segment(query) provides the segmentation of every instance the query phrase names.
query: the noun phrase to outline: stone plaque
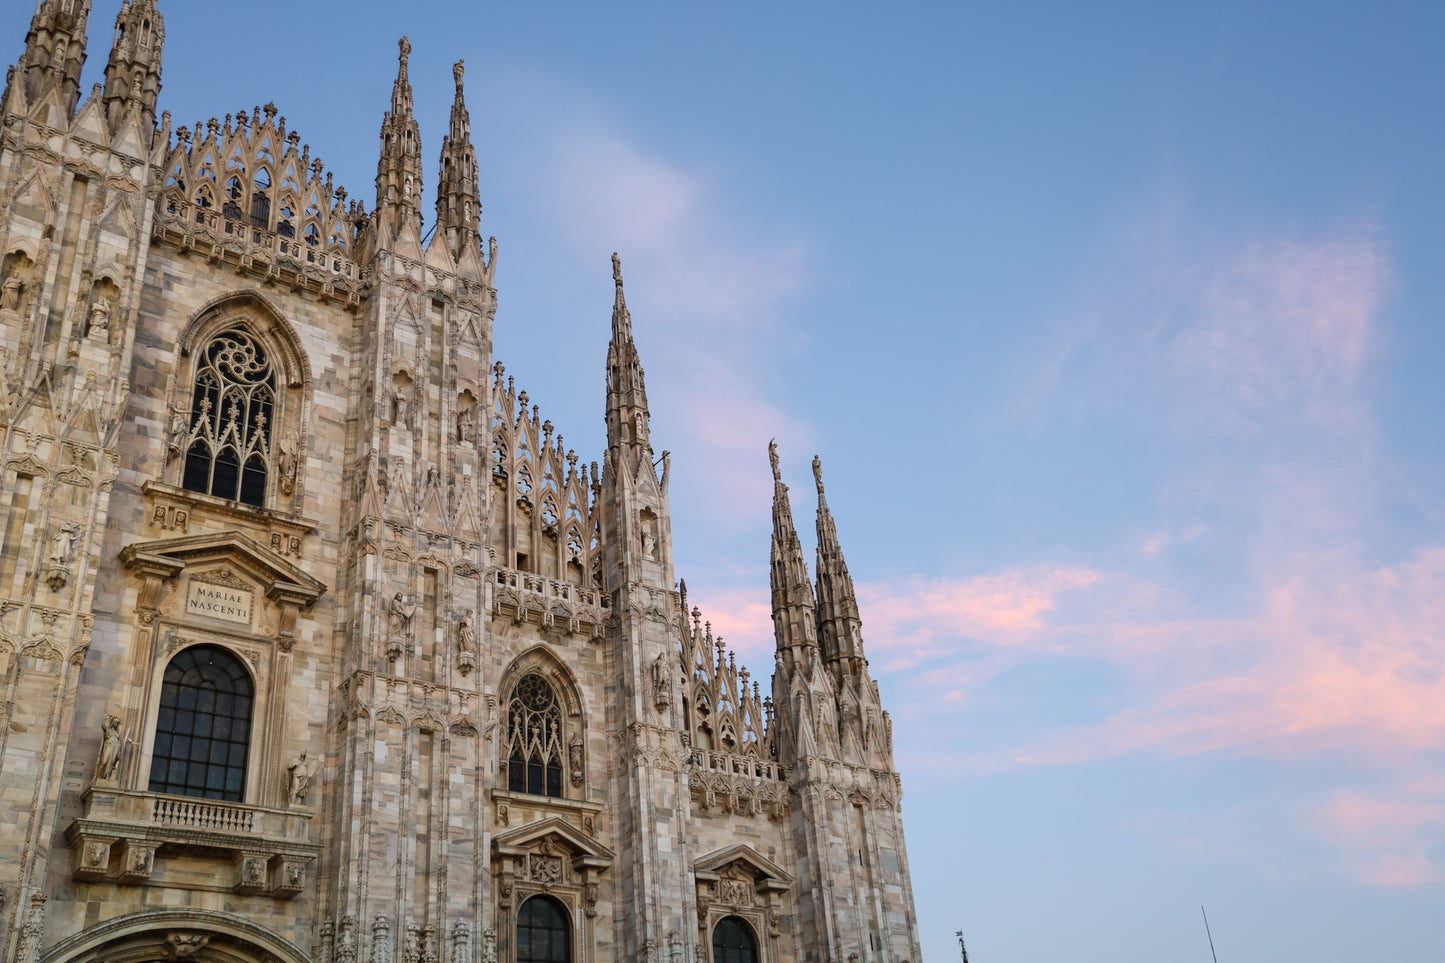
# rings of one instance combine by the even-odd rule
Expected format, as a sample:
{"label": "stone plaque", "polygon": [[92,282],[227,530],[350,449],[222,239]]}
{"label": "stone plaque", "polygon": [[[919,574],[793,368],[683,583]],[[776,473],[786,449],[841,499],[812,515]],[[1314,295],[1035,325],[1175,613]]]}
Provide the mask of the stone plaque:
{"label": "stone plaque", "polygon": [[248,589],[192,580],[188,585],[186,608],[187,615],[198,615],[246,625],[251,624],[254,602],[254,592]]}

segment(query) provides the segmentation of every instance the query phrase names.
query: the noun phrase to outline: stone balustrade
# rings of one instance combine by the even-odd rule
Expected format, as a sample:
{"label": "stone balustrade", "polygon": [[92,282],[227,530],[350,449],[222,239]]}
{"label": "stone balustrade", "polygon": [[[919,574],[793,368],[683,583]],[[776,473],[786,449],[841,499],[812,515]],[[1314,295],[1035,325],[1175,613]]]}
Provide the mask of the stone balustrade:
{"label": "stone balustrade", "polygon": [[95,785],[84,794],[84,815],[72,823],[65,835],[75,854],[73,877],[78,880],[147,884],[159,870],[157,862],[182,853],[216,859],[234,865],[237,875],[228,888],[241,893],[267,894],[287,899],[301,891],[308,865],[315,859],[321,848],[310,840],[311,811],[276,809],[246,804],[123,790],[101,784]]}
{"label": "stone balustrade", "polygon": [[507,568],[493,568],[488,577],[493,584],[492,605],[494,615],[511,614],[515,622],[535,621],[544,628],[556,627],[572,634],[587,633],[596,638],[603,634],[610,601],[606,595],[598,590],[520,570]]}

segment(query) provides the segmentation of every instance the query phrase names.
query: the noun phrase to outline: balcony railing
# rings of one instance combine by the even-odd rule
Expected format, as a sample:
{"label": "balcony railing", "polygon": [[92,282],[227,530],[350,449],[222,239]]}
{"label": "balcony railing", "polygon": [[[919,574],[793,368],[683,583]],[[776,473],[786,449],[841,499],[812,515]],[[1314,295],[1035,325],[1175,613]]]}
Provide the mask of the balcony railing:
{"label": "balcony railing", "polygon": [[253,834],[256,811],[242,806],[212,803],[178,798],[156,797],[152,800],[152,821],[160,825],[229,833]]}

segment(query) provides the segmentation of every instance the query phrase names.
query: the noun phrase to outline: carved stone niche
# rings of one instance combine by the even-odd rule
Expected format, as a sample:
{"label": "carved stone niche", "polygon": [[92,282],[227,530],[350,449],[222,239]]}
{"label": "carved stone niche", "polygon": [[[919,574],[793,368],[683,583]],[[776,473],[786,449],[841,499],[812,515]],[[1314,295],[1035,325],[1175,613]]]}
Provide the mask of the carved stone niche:
{"label": "carved stone niche", "polygon": [[762,961],[777,958],[773,945],[780,935],[780,923],[785,910],[784,900],[792,887],[793,877],[747,844],[740,844],[699,859],[694,865],[694,877],[696,882],[698,923],[703,943],[707,946],[713,928],[725,917],[735,916],[747,921],[757,935]]}
{"label": "carved stone niche", "polygon": [[596,917],[600,889],[598,877],[610,867],[614,858],[613,853],[594,838],[587,836],[562,818],[553,817],[528,824],[493,837],[493,877],[497,882],[501,918],[511,918],[508,909],[539,893],[554,895],[574,907],[582,907],[587,917]]}

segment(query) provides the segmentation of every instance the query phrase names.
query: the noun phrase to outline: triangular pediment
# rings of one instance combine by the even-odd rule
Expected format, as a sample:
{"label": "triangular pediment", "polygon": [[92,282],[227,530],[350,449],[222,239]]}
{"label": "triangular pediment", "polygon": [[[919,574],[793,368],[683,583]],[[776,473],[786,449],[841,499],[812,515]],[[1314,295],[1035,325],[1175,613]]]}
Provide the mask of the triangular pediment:
{"label": "triangular pediment", "polygon": [[721,850],[697,860],[694,865],[695,876],[700,879],[715,879],[731,866],[739,865],[758,882],[771,881],[778,884],[791,884],[793,877],[776,864],[764,857],[746,843]]}
{"label": "triangular pediment", "polygon": [[230,531],[132,543],[120,552],[121,561],[129,568],[144,564],[172,568],[177,574],[186,567],[202,562],[226,559],[265,585],[268,596],[281,595],[291,597],[308,606],[326,592],[328,586],[240,532]]}
{"label": "triangular pediment", "polygon": [[614,856],[612,851],[593,838],[583,833],[561,817],[554,817],[525,825],[493,837],[494,850],[500,854],[515,853],[530,849],[546,841],[561,845],[572,852],[574,859],[584,858],[596,868],[612,863]]}
{"label": "triangular pediment", "polygon": [[82,105],[71,127],[72,136],[87,143],[105,145],[109,143],[110,137],[100,97],[93,93]]}

